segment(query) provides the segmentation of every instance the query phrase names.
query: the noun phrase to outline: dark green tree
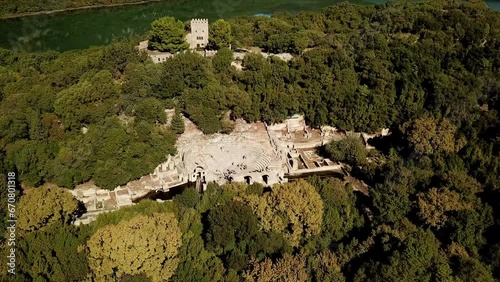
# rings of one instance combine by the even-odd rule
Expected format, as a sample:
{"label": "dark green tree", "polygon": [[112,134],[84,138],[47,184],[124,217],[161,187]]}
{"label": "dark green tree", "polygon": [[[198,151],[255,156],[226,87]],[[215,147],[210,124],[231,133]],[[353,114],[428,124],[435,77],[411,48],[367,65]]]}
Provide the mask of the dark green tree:
{"label": "dark green tree", "polygon": [[212,62],[214,69],[216,73],[227,73],[230,67],[233,60],[233,53],[230,49],[226,48],[221,48],[217,53],[212,59]]}
{"label": "dark green tree", "polygon": [[208,229],[206,235],[207,249],[221,255],[226,259],[222,260],[230,267],[238,271],[244,268],[252,255],[257,255],[254,253],[249,253],[249,251],[255,251],[258,247],[252,245],[256,243],[256,237],[259,231],[258,222],[257,218],[249,207],[234,201],[224,205],[219,206],[209,211],[208,218]]}
{"label": "dark green tree", "polygon": [[177,134],[181,134],[184,132],[185,128],[184,122],[180,113],[180,109],[176,109],[171,121],[170,129],[175,133]]}
{"label": "dark green tree", "polygon": [[329,157],[333,160],[338,161],[345,162],[352,165],[358,165],[363,164],[366,160],[367,155],[367,151],[360,138],[355,136],[348,136],[341,140],[337,141],[333,141],[325,146],[324,149],[328,157]]}
{"label": "dark green tree", "polygon": [[223,48],[230,48],[233,39],[232,34],[231,23],[223,19],[219,19],[209,26],[209,35],[210,33],[209,42],[209,47],[216,50]]}
{"label": "dark green tree", "polygon": [[98,72],[89,79],[84,79],[79,83],[58,93],[57,98],[54,104],[55,113],[62,118],[63,124],[66,128],[74,128],[79,129],[83,125],[88,125],[94,123],[101,123],[108,115],[118,113],[119,107],[119,88],[115,83],[110,72],[104,70]]}
{"label": "dark green tree", "polygon": [[137,121],[145,121],[151,124],[156,123],[166,123],[166,115],[164,111],[164,107],[162,102],[155,98],[146,98],[136,104],[133,110]]}
{"label": "dark green tree", "polygon": [[352,189],[352,187],[346,185],[337,179],[322,179],[318,177],[313,177],[307,180],[316,188],[324,203],[324,213],[321,234],[318,236],[319,244],[318,248],[323,249],[334,242],[339,241],[346,236],[352,229],[362,226],[364,222],[363,218],[356,206],[356,198]]}
{"label": "dark green tree", "polygon": [[80,247],[88,239],[81,235],[79,229],[73,226],[64,226],[59,223],[50,226],[49,228],[31,233],[26,236],[19,239],[17,246],[20,255],[17,262],[19,271],[18,275],[28,280],[34,281],[41,279],[47,279],[51,281],[79,281],[84,280],[89,270],[86,254]]}
{"label": "dark green tree", "polygon": [[161,51],[174,53],[180,51],[187,49],[189,45],[185,40],[186,33],[185,30],[184,25],[181,21],[176,19],[172,17],[163,17],[152,22],[151,27],[151,33],[149,41],[149,48]]}
{"label": "dark green tree", "polygon": [[209,81],[211,74],[208,67],[208,60],[195,53],[186,52],[188,53],[179,54],[174,57],[169,59],[165,64],[162,64],[162,72],[160,76],[160,87],[156,92],[159,98],[173,98],[182,95],[185,89],[190,88],[198,89],[204,87]]}

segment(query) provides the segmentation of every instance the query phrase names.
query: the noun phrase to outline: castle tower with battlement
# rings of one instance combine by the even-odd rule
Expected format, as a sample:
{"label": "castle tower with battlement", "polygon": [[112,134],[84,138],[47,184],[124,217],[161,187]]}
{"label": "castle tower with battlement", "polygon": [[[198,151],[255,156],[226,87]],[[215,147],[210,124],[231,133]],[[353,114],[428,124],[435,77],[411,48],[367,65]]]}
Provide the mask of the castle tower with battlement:
{"label": "castle tower with battlement", "polygon": [[208,43],[209,34],[208,25],[208,19],[192,19],[190,23],[190,27],[191,31],[186,37],[186,41],[190,44],[190,49],[198,49],[200,48],[205,49]]}

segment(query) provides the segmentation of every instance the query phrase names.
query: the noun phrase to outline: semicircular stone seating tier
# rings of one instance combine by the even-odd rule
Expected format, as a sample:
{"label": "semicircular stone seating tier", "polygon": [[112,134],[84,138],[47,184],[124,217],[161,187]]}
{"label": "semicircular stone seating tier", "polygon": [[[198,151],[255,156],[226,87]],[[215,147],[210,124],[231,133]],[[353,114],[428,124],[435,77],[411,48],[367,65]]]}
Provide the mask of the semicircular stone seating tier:
{"label": "semicircular stone seating tier", "polygon": [[264,153],[261,153],[258,158],[254,162],[250,164],[249,169],[252,173],[252,171],[256,171],[260,172],[266,170],[272,160],[270,156]]}

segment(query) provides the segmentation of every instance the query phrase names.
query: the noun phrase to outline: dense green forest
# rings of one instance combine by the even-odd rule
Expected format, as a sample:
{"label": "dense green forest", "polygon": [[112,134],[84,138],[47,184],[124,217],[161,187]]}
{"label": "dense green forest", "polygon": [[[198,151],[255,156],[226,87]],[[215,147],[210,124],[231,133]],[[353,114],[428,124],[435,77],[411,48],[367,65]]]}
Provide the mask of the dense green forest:
{"label": "dense green forest", "polygon": [[184,0],[44,0],[40,1],[34,0],[2,0],[0,7],[0,17],[3,16],[14,15],[26,13],[51,11],[92,6],[115,5],[136,3],[160,1],[175,1],[180,2]]}
{"label": "dense green forest", "polygon": [[[2,50],[1,83],[3,87],[0,94],[2,98],[0,123],[3,170],[17,170],[21,181],[34,186],[50,181],[69,188],[93,178],[99,186],[112,189],[119,185],[149,173],[170,154],[175,154],[175,134],[163,125],[166,117],[163,111],[169,104],[151,96],[151,92],[144,88],[144,84],[154,83],[160,78],[159,71],[146,57],[140,56],[130,44],[117,43],[105,48],[95,48],[79,52],[58,53],[52,52],[37,54],[17,54]],[[142,77],[134,77],[139,70]],[[149,78],[144,81],[146,72]]]}
{"label": "dense green forest", "polygon": [[[241,72],[231,65],[232,51],[213,41],[211,47],[221,48],[215,57],[209,59],[187,51],[157,65],[134,49],[137,42],[115,42],[109,46],[69,52],[22,53],[0,50],[0,142],[1,172],[16,170],[22,183],[39,188],[22,191],[18,204],[17,281],[163,281],[382,281],[491,281],[500,280],[500,90],[500,14],[487,8],[482,1],[435,1],[423,3],[401,2],[372,6],[342,4],[315,12],[229,19],[231,44],[235,47],[257,46],[268,52],[291,52],[296,57],[288,62],[255,54],[246,55]],[[352,175],[370,185],[369,196],[353,191],[352,187],[340,179],[316,177],[271,187],[235,183],[219,186],[211,183],[203,196],[188,188],[168,203],[148,201],[104,215],[89,225],[77,227],[69,224],[78,213],[78,203],[57,186],[70,187],[90,179],[109,190],[149,172],[169,154],[175,153],[174,141],[183,128],[178,121],[166,127],[163,109],[175,107],[207,133],[229,131],[224,115],[229,110],[232,118],[276,122],[296,113],[303,113],[311,126],[327,124],[346,130],[374,132],[388,126],[393,134],[373,141],[376,150],[368,153],[353,138],[327,145],[323,153],[350,165]],[[0,180],[0,192],[5,193],[6,180]],[[6,209],[4,200],[0,205],[3,214]]]}

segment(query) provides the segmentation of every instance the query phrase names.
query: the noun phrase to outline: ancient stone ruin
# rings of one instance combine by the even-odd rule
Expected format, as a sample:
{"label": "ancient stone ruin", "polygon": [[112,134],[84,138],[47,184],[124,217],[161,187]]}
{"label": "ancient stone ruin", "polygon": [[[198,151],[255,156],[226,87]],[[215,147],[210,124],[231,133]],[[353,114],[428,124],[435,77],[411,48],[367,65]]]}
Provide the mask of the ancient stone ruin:
{"label": "ancient stone ruin", "polygon": [[[165,192],[190,182],[195,184],[197,190],[202,193],[206,188],[207,183],[214,182],[221,184],[229,182],[246,182],[250,184],[257,182],[267,185],[287,182],[289,177],[296,177],[318,173],[332,172],[343,173],[343,165],[321,156],[316,152],[319,147],[333,140],[340,140],[346,136],[346,132],[338,130],[334,127],[324,126],[318,129],[307,126],[303,116],[295,115],[281,123],[270,125],[261,122],[249,123],[242,120],[237,120],[233,131],[229,134],[219,134],[205,135],[189,120],[183,117],[186,130],[178,139],[176,145],[178,152],[175,156],[167,156],[167,160],[161,164],[150,174],[119,187],[112,191],[100,189],[91,182],[79,185],[72,191],[74,196],[85,204],[88,212],[78,220],[77,224],[91,222],[100,213],[116,210],[124,206],[132,205],[134,200],[140,198],[153,191]],[[375,136],[366,134],[356,133],[364,141]],[[167,115],[172,115],[173,111],[167,111]],[[382,134],[389,134],[385,130]],[[366,147],[370,148],[366,141]]]}

